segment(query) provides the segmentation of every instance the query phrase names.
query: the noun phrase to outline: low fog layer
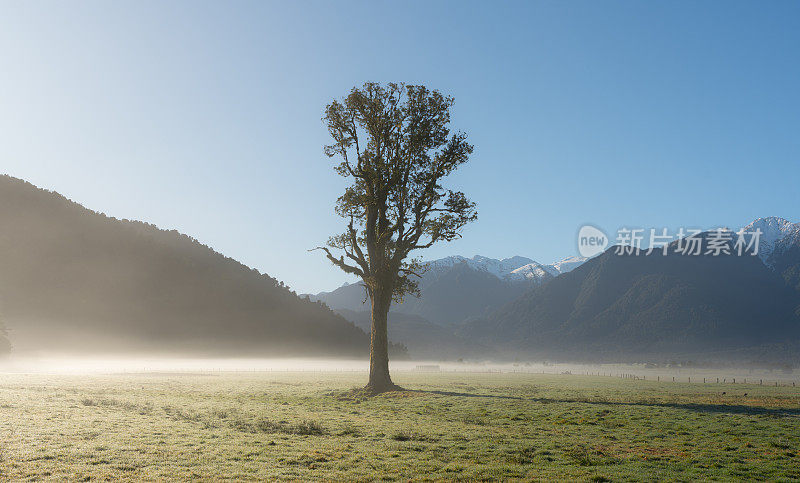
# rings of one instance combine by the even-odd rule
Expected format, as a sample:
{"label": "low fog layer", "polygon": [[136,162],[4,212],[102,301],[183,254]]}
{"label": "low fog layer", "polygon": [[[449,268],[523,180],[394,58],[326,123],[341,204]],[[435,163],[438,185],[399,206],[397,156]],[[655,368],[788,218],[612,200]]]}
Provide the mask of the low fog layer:
{"label": "low fog layer", "polygon": [[[30,356],[7,357],[0,360],[0,373],[89,374],[150,374],[154,375],[183,374],[202,374],[209,375],[238,372],[318,372],[322,373],[339,372],[368,373],[369,363],[365,360],[308,359],[296,358],[270,359],[248,358],[228,359],[206,358],[106,357],[84,357],[44,355],[38,357]],[[579,364],[536,362],[497,363],[493,362],[401,361],[390,362],[391,370],[399,373],[408,372],[433,374],[443,373],[534,374],[547,374],[579,377],[586,376],[620,377],[650,380],[701,383],[731,382],[757,384],[761,383],[785,385],[800,384],[800,370],[751,368],[743,367],[695,368],[676,365],[612,364]]]}

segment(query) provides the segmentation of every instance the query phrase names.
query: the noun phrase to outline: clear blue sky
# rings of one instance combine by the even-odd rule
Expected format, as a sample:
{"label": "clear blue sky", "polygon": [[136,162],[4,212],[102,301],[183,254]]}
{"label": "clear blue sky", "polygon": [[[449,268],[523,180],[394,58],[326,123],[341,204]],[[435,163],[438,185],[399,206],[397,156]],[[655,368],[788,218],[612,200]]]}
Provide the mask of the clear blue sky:
{"label": "clear blue sky", "polygon": [[282,280],[300,292],[332,289],[347,280],[316,253],[305,252],[342,228],[332,206],[344,185],[321,150],[328,134],[320,120],[325,103],[367,80],[421,83],[455,96],[454,127],[468,132],[477,149],[470,164],[451,181],[479,203],[479,220],[465,230],[463,239],[428,251],[428,259],[453,254],[504,257],[519,254],[547,263],[576,252],[575,231],[586,221],[614,231],[618,226],[739,226],[759,216],[777,215],[800,222],[800,2],[464,2],[91,2],[13,1],[0,4],[0,170],[61,193],[93,209],[121,218],[140,219],[188,233],[219,251]]}

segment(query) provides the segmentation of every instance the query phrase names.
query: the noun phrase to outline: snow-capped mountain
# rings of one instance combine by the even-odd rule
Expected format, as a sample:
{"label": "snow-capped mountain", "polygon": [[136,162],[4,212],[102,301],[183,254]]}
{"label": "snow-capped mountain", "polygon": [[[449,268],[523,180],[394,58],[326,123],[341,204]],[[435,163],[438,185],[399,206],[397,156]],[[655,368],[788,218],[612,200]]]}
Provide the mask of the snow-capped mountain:
{"label": "snow-capped mountain", "polygon": [[489,273],[502,280],[511,281],[524,281],[529,280],[542,281],[548,278],[570,271],[585,262],[585,258],[576,256],[568,257],[548,265],[541,264],[531,259],[520,256],[516,256],[499,260],[477,255],[472,258],[468,258],[461,256],[452,256],[428,262],[429,271],[437,271],[451,268],[458,264],[464,263],[471,269]]}
{"label": "snow-capped mountain", "polygon": [[527,264],[515,269],[506,276],[506,279],[514,281],[519,280],[529,280],[533,279],[542,280],[568,272],[581,265],[586,261],[586,257],[573,256],[558,261],[552,264],[544,265],[534,262]]}
{"label": "snow-capped mountain", "polygon": [[472,258],[468,258],[461,256],[452,256],[428,262],[429,270],[432,271],[450,268],[460,263],[464,263],[469,267],[475,270],[487,272],[501,279],[506,279],[510,273],[522,266],[536,262],[526,257],[516,256],[500,260],[490,258],[478,255]]}
{"label": "snow-capped mountain", "polygon": [[506,279],[513,281],[532,280],[543,280],[549,278],[551,278],[556,275],[551,272],[550,267],[542,265],[536,262],[532,262],[515,269],[506,275]]}
{"label": "snow-capped mountain", "polygon": [[[499,260],[479,255],[471,258],[460,256],[452,256],[428,262],[428,267],[419,281],[421,297],[407,296],[402,303],[394,303],[391,311],[423,317],[434,324],[449,326],[470,318],[484,315],[506,304],[533,287],[549,282],[561,273],[569,270],[582,263],[582,259],[573,257],[548,265],[542,265],[526,257],[516,256]],[[322,301],[334,310],[347,310],[358,312],[369,310],[369,302],[365,300],[364,291],[360,284],[344,285],[331,292],[324,292],[308,297],[313,301]]]}
{"label": "snow-capped mountain", "polygon": [[797,243],[800,239],[800,223],[792,223],[785,219],[778,217],[766,217],[764,218],[758,218],[744,228],[745,232],[753,232],[757,229],[761,231],[758,254],[762,261],[769,266],[773,266],[769,260],[776,249],[780,250],[788,244]]}
{"label": "snow-capped mountain", "polygon": [[560,274],[569,272],[583,264],[587,259],[586,257],[576,256],[572,256],[563,259],[545,267],[549,269],[550,273],[556,276]]}

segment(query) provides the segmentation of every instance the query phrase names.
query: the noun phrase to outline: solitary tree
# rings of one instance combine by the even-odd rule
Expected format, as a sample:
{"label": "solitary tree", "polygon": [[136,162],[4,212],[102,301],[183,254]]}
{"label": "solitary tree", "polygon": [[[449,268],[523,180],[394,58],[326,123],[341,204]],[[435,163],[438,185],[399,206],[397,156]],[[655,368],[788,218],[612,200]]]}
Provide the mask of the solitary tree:
{"label": "solitary tree", "polygon": [[336,202],[336,213],[348,220],[345,232],[330,238],[326,247],[319,247],[336,267],[362,278],[371,306],[370,376],[366,389],[374,393],[397,389],[389,376],[387,318],[392,301],[401,301],[405,294],[419,295],[418,281],[424,267],[419,260],[407,258],[412,251],[427,248],[441,241],[451,241],[459,237],[462,227],[477,218],[475,206],[462,192],[445,189],[441,184],[444,178],[467,161],[473,149],[463,132],[450,133],[449,126],[453,98],[444,96],[438,91],[415,85],[366,83],[362,88],[353,88],[349,95],[328,105],[323,118],[334,142],[324,147],[326,155],[337,159],[336,172],[352,181]]}

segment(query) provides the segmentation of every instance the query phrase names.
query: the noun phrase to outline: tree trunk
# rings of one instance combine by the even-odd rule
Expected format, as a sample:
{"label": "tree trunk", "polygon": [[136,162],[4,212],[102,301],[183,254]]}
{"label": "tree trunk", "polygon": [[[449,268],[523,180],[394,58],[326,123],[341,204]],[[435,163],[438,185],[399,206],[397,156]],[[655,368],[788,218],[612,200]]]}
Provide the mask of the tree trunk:
{"label": "tree trunk", "polygon": [[368,383],[365,389],[372,393],[379,393],[399,389],[391,380],[388,365],[388,337],[387,324],[388,314],[391,302],[391,292],[387,293],[381,290],[373,290],[371,300],[372,304],[371,317],[370,373]]}

